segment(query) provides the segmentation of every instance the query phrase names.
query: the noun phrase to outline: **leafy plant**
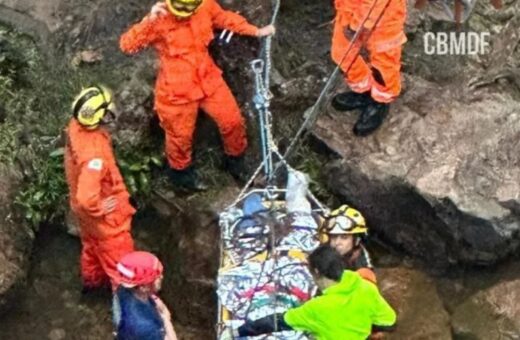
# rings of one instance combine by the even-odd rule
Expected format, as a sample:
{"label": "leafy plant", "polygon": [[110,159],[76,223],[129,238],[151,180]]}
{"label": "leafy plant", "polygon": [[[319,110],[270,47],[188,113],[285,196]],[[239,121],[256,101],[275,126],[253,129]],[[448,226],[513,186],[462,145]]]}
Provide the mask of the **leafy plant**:
{"label": "leafy plant", "polygon": [[15,159],[18,148],[18,143],[17,136],[19,131],[19,127],[12,123],[8,122],[0,125],[0,163],[12,166]]}
{"label": "leafy plant", "polygon": [[[119,72],[109,72],[103,66],[73,70],[65,63],[44,60],[34,42],[28,37],[0,25],[0,162],[20,168],[24,176],[22,186],[15,200],[15,204],[22,207],[25,217],[35,226],[42,222],[62,217],[66,205],[67,189],[64,176],[62,150],[63,143],[60,138],[63,129],[70,117],[70,103],[83,86],[97,82],[109,85],[119,82]],[[138,175],[138,183],[145,183],[144,175]]]}
{"label": "leafy plant", "polygon": [[45,221],[50,221],[64,216],[66,204],[66,190],[67,190],[64,173],[63,160],[63,148],[60,148],[50,153],[48,158],[36,158],[34,164],[37,171],[33,172],[33,178],[26,187],[15,199],[15,203],[23,208],[25,217],[34,227]]}
{"label": "leafy plant", "polygon": [[161,167],[163,163],[161,156],[158,154],[147,153],[146,150],[137,150],[134,149],[130,150],[122,151],[120,156],[118,159],[118,164],[128,189],[132,196],[141,196],[145,197],[150,194],[152,187],[152,174],[154,167]]}

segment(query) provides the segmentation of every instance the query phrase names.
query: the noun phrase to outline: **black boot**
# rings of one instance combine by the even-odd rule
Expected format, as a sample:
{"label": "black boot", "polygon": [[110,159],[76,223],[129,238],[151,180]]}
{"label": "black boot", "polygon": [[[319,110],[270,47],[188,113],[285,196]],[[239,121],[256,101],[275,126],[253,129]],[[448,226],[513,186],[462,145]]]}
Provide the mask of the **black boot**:
{"label": "black boot", "polygon": [[356,136],[366,136],[374,131],[381,125],[388,114],[389,110],[389,104],[372,101],[361,113],[357,121],[354,126],[353,131]]}
{"label": "black boot", "polygon": [[347,111],[365,107],[371,103],[371,97],[369,92],[360,93],[352,92],[346,92],[335,95],[332,101],[332,105],[336,110],[341,111]]}
{"label": "black boot", "polygon": [[190,190],[199,191],[203,191],[208,189],[207,185],[201,180],[196,172],[193,167],[189,167],[183,170],[169,169],[168,172],[168,176],[175,186],[181,187]]}
{"label": "black boot", "polygon": [[227,156],[225,163],[226,170],[228,171],[235,180],[243,184],[247,181],[247,170],[245,165],[244,156],[240,156],[236,157],[232,156]]}

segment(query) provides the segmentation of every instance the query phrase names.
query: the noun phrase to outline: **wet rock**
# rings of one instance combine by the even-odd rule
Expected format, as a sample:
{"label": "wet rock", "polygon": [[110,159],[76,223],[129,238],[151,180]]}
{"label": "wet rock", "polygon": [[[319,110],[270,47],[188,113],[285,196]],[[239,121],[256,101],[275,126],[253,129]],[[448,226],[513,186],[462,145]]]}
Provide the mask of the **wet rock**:
{"label": "wet rock", "polygon": [[103,60],[103,56],[99,51],[91,50],[86,50],[78,52],[71,60],[71,65],[74,67],[78,67],[79,65],[83,63],[88,64],[99,62]]}
{"label": "wet rock", "polygon": [[67,233],[73,236],[78,237],[79,237],[79,221],[75,214],[73,213],[71,209],[67,209],[67,211],[65,217],[65,226]]}
{"label": "wet rock", "polygon": [[330,188],[365,214],[371,227],[386,240],[410,253],[442,267],[452,264],[492,264],[516,251],[519,245],[520,217],[518,213],[520,185],[517,180],[520,175],[520,157],[517,151],[520,146],[520,117],[514,113],[519,104],[510,93],[495,93],[489,89],[471,91],[454,84],[441,87],[416,76],[405,76],[409,89],[392,107],[391,114],[380,130],[368,138],[355,138],[351,131],[355,118],[353,114],[333,113],[321,116],[313,133],[343,159],[328,166],[327,172]]}
{"label": "wet rock", "polygon": [[391,268],[377,270],[378,280],[378,285],[382,293],[398,314],[397,328],[395,332],[387,335],[384,339],[426,339],[447,340],[451,339],[450,318],[442,303],[441,299],[437,293],[434,281],[424,274],[416,270],[404,268]]}
{"label": "wet rock", "polygon": [[17,216],[12,203],[19,188],[21,175],[13,169],[0,164],[0,315],[9,309],[24,286],[24,281],[27,274],[29,257],[34,238],[34,232],[22,219]]}
{"label": "wet rock", "polygon": [[518,304],[520,297],[520,279],[513,280],[499,283],[492,287],[477,293],[456,308],[452,318],[453,331],[455,336],[462,339],[487,339],[491,340],[506,339],[520,339],[520,307]]}
{"label": "wet rock", "polygon": [[167,256],[166,260],[169,265],[167,271],[164,290],[164,299],[172,309],[173,319],[184,326],[207,330],[207,338],[211,337],[216,317],[215,313],[216,309],[209,306],[216,306],[215,285],[216,271],[218,267],[219,249],[218,238],[219,240],[218,228],[215,217],[212,212],[195,208],[189,213],[182,216],[182,219],[176,218],[176,222],[172,226],[173,233],[171,234],[165,249],[170,249],[169,253],[161,252]]}
{"label": "wet rock", "polygon": [[66,338],[66,332],[64,329],[58,328],[60,329],[53,329],[48,335],[48,339],[51,340],[61,340]]}
{"label": "wet rock", "polygon": [[[153,115],[152,98],[153,89],[149,80],[151,71],[152,73],[154,68],[147,64],[138,63],[127,82],[122,85],[117,94],[118,103],[117,130],[115,137],[119,143],[128,145],[137,146],[145,142],[146,138],[150,138],[150,130],[146,128],[150,126]],[[145,127],[145,128],[136,128],[138,127]]]}
{"label": "wet rock", "polygon": [[[17,12],[25,15],[45,25],[48,31],[55,31],[59,26],[59,19],[56,15],[59,6],[64,0],[59,0],[39,1],[35,2],[30,0],[0,0],[0,6],[11,9]],[[0,20],[4,18],[0,16]]]}

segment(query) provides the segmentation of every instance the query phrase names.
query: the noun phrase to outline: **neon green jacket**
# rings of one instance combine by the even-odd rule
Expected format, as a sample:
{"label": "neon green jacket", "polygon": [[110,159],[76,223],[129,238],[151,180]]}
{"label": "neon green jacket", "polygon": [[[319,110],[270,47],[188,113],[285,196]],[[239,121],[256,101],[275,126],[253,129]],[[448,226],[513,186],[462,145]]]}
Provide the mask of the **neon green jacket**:
{"label": "neon green jacket", "polygon": [[284,320],[288,325],[297,330],[312,333],[319,340],[365,340],[371,334],[372,326],[391,327],[396,323],[396,313],[380,294],[378,288],[372,283],[362,279],[357,273],[350,271],[344,271],[340,282],[324,290],[323,295],[309,300],[301,306],[290,310],[285,313]]}

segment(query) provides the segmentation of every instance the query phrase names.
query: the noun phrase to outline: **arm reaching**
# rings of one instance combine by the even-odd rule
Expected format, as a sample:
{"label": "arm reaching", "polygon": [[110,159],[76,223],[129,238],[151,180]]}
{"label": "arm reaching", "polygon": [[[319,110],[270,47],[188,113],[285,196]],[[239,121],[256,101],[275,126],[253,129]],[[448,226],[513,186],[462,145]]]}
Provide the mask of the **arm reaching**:
{"label": "arm reaching", "polygon": [[156,304],[157,308],[158,311],[163,321],[164,326],[166,334],[165,336],[165,340],[177,340],[177,338],[171,319],[171,314],[167,307],[159,297],[155,296],[154,295],[154,300]]}
{"label": "arm reaching", "polygon": [[274,25],[268,25],[258,29],[257,33],[257,37],[261,37],[273,35],[275,34],[276,30]]}
{"label": "arm reaching", "polygon": [[134,54],[154,43],[160,36],[158,31],[156,28],[156,24],[162,17],[168,13],[165,2],[157,2],[152,8],[149,15],[148,15],[140,22],[131,27],[128,31],[123,34],[120,39],[120,47],[123,52],[129,54]]}
{"label": "arm reaching", "polygon": [[390,332],[395,329],[397,316],[394,310],[379,292],[377,288],[374,285],[375,295],[375,301],[373,309],[372,320],[372,332]]}
{"label": "arm reaching", "polygon": [[210,0],[211,11],[213,22],[216,28],[222,29],[226,29],[233,32],[244,35],[261,37],[274,34],[275,30],[274,26],[270,25],[260,28],[248,23],[244,17],[234,12],[224,10],[215,0]]}

